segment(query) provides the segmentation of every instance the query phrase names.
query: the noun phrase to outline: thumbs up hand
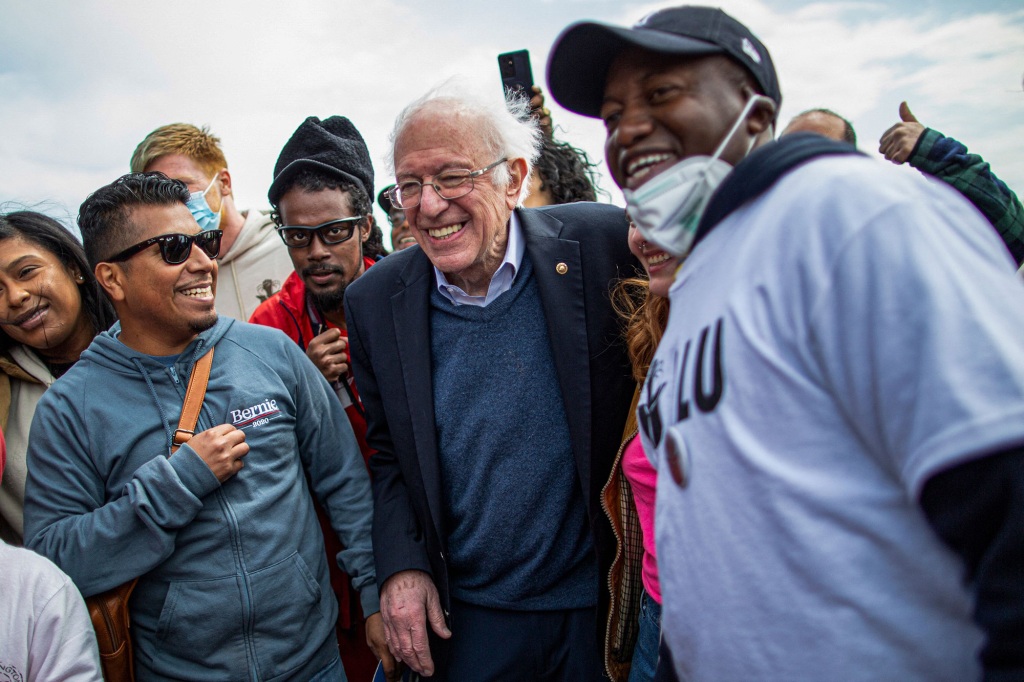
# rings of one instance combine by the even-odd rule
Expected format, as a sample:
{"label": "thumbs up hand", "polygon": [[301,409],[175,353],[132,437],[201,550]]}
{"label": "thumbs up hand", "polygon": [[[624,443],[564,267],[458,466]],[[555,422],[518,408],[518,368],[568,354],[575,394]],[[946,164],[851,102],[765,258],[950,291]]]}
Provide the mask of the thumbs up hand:
{"label": "thumbs up hand", "polygon": [[903,164],[909,158],[925,128],[912,113],[905,101],[900,103],[899,112],[901,121],[888,129],[880,138],[879,151],[887,159],[896,164]]}
{"label": "thumbs up hand", "polygon": [[912,114],[906,101],[900,103],[899,111],[902,122],[907,122],[918,123],[918,121],[914,115]]}

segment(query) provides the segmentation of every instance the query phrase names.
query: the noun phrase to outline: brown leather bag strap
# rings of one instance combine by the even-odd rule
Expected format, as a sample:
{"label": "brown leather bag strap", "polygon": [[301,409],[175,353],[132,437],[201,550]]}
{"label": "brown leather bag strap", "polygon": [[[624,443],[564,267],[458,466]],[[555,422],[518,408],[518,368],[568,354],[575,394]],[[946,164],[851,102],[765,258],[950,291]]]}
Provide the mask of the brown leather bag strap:
{"label": "brown leather bag strap", "polygon": [[172,453],[195,435],[195,429],[206,391],[215,348],[211,347],[209,351],[194,364],[186,391],[183,407],[178,426],[175,432],[171,449]]}

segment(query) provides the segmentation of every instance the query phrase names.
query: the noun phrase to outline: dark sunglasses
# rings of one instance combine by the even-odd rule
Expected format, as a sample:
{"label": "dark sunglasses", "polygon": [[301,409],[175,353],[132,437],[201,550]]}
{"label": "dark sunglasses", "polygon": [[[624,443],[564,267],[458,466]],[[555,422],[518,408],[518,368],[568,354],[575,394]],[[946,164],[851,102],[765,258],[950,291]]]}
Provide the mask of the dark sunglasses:
{"label": "dark sunglasses", "polygon": [[211,259],[216,259],[219,253],[222,235],[222,230],[214,229],[191,235],[176,233],[161,235],[136,244],[107,259],[106,262],[115,262],[124,261],[154,244],[159,244],[161,256],[168,265],[176,265],[185,262],[189,257],[193,243],[198,247]]}
{"label": "dark sunglasses", "polygon": [[356,227],[364,220],[365,216],[357,216],[330,221],[313,227],[295,226],[276,226],[277,231],[288,248],[304,248],[310,246],[314,232],[324,245],[333,245],[345,242],[351,238],[355,232]]}

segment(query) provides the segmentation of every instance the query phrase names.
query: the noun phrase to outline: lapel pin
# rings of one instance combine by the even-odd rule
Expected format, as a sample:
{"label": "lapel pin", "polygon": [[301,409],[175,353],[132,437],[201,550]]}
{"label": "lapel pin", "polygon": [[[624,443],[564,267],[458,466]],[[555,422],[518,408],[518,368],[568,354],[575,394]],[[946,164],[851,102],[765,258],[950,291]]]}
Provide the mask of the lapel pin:
{"label": "lapel pin", "polygon": [[566,263],[562,262],[558,262],[555,267],[556,272],[561,275],[565,275],[568,271],[568,267]]}

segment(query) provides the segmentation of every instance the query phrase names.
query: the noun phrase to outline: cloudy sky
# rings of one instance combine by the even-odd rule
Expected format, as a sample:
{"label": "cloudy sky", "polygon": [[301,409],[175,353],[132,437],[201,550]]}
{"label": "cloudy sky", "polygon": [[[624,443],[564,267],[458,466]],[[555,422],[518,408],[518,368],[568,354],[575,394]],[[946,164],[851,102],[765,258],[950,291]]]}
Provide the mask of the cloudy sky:
{"label": "cloudy sky", "polygon": [[[131,152],[144,136],[159,125],[180,121],[209,126],[222,140],[241,208],[267,207],[266,192],[280,148],[306,116],[347,115],[363,133],[375,162],[378,189],[388,182],[385,161],[391,123],[401,107],[447,77],[462,75],[500,95],[496,54],[524,48],[531,52],[535,80],[543,86],[548,52],[557,34],[571,22],[587,18],[625,25],[668,3],[640,3],[617,0],[520,0],[512,4],[463,0],[290,0],[245,0],[149,2],[134,0],[5,0],[0,20],[0,211],[32,206],[71,224],[82,200],[92,191],[127,171]],[[805,108],[825,106],[851,118],[864,151],[877,155],[877,138],[898,119],[898,104],[905,99],[921,122],[961,140],[991,163],[996,173],[1020,194],[1024,189],[1024,7],[1019,0],[938,0],[896,1],[722,0],[721,6],[756,32],[774,56],[783,91],[782,123]],[[601,161],[602,183],[615,203],[623,202],[604,169],[602,125],[560,109],[548,98],[559,134]]]}

